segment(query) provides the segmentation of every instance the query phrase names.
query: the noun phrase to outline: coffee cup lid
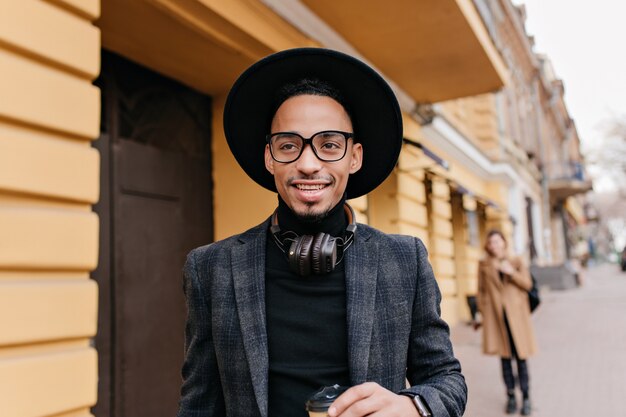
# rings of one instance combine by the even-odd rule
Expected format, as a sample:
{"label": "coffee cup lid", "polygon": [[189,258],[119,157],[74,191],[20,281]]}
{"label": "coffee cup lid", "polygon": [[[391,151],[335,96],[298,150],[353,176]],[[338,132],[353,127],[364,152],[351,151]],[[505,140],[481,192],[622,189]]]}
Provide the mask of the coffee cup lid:
{"label": "coffee cup lid", "polygon": [[307,411],[312,411],[317,412],[322,411],[326,411],[334,401],[338,397],[344,392],[348,389],[348,387],[342,386],[335,384],[336,385],[323,387],[309,398],[305,403]]}

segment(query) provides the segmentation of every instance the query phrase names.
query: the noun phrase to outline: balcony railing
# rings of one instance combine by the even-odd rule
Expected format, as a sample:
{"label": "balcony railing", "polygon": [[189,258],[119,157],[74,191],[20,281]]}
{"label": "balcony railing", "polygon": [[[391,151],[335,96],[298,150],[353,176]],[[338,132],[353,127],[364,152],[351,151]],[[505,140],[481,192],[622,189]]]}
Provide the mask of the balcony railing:
{"label": "balcony railing", "polygon": [[592,190],[592,185],[591,180],[586,176],[583,163],[572,161],[564,162],[549,164],[546,168],[545,174],[548,180],[548,185],[552,201],[563,200],[570,196],[586,192]]}
{"label": "balcony railing", "polygon": [[544,172],[549,180],[565,180],[588,181],[589,179],[585,172],[583,163],[572,161],[561,161],[551,163],[544,166]]}

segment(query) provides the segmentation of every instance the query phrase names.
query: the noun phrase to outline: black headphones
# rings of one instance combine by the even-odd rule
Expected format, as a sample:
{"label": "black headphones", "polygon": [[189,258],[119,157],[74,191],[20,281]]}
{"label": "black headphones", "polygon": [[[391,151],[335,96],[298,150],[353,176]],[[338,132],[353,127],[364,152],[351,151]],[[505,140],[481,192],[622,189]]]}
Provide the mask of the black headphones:
{"label": "black headphones", "polygon": [[[314,236],[310,235],[300,236],[291,231],[282,232],[278,224],[278,215],[276,210],[272,216],[270,230],[277,245],[287,256],[290,269],[299,276],[322,275],[330,273],[342,260],[345,252],[353,242],[356,229],[356,224],[354,212],[351,206],[346,203],[343,207],[349,222],[344,237],[334,237],[329,234],[320,232]],[[288,252],[284,249],[289,245]]]}

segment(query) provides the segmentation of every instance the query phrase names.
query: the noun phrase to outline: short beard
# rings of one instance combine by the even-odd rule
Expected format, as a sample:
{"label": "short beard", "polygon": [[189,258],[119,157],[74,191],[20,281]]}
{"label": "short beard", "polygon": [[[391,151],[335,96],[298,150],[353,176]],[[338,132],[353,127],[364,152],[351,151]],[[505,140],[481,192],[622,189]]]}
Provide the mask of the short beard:
{"label": "short beard", "polygon": [[303,214],[301,213],[294,212],[297,218],[302,222],[308,224],[315,224],[319,223],[326,218],[329,214],[332,208],[329,208],[319,213],[311,212],[307,212]]}

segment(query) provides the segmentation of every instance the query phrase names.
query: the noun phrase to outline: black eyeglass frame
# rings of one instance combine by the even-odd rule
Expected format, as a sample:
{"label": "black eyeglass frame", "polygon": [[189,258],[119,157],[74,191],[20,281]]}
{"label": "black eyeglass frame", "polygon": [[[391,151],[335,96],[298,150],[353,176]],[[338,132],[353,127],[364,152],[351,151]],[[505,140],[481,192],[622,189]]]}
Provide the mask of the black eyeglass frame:
{"label": "black eyeglass frame", "polygon": [[[347,152],[349,139],[354,139],[354,133],[335,130],[324,130],[314,134],[310,137],[306,138],[295,132],[277,132],[266,135],[266,140],[273,160],[279,163],[290,163],[294,162],[300,158],[307,144],[310,146],[315,156],[320,160],[324,162],[336,162],[342,160],[345,156]],[[339,158],[330,160],[324,159],[318,155],[316,148],[313,145],[313,138],[322,133],[337,133],[343,136],[346,140],[346,144],[343,155]],[[298,155],[293,160],[285,161],[278,160],[274,155],[272,150],[271,141],[272,137],[281,134],[294,135],[302,139],[303,145]]]}

